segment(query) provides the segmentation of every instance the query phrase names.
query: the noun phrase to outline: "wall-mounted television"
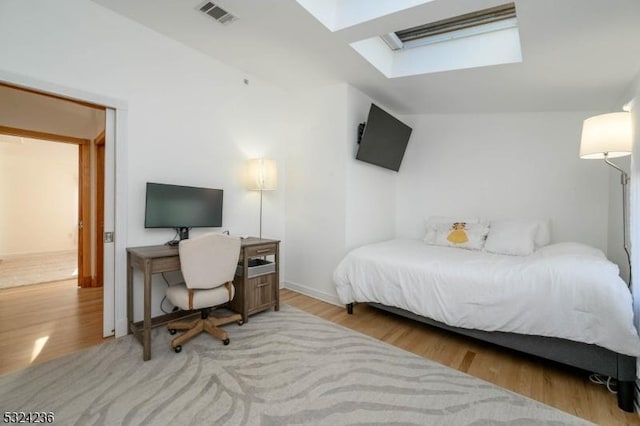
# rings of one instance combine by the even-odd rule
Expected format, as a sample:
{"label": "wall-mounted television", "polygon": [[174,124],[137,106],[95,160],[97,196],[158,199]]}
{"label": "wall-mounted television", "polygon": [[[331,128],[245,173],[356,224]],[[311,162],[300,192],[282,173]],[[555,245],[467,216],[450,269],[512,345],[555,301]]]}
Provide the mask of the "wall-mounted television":
{"label": "wall-mounted television", "polygon": [[359,144],[356,159],[396,171],[399,170],[412,130],[411,128],[374,104],[372,104],[370,108],[367,120],[362,131],[362,123],[360,126],[359,133],[361,137],[358,142]]}
{"label": "wall-mounted television", "polygon": [[178,232],[181,240],[188,238],[189,229],[196,227],[222,227],[223,190],[219,189],[205,188],[156,183],[146,183],[145,228],[175,228]]}

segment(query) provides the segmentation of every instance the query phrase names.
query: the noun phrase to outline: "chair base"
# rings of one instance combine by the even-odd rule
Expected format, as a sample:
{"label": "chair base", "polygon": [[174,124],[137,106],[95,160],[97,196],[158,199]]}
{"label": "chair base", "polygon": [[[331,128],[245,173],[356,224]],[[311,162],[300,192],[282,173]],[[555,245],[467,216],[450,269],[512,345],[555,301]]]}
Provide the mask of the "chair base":
{"label": "chair base", "polygon": [[199,318],[191,320],[183,320],[171,322],[167,324],[167,330],[187,330],[183,333],[175,338],[171,341],[171,347],[175,350],[185,342],[196,336],[200,333],[204,331],[224,342],[225,345],[229,343],[229,338],[227,332],[217,326],[228,324],[236,321],[241,322],[243,317],[239,314],[233,314],[225,317],[217,317],[209,316],[205,318]]}

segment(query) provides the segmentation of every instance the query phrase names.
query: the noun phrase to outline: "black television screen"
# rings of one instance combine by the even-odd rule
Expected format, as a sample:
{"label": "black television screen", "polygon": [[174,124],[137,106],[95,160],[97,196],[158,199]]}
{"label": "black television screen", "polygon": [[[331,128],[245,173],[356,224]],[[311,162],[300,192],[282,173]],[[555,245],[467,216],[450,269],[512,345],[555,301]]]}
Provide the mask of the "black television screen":
{"label": "black television screen", "polygon": [[374,104],[372,104],[369,112],[367,121],[360,141],[358,150],[356,155],[356,159],[383,167],[391,170],[398,171],[400,167],[412,129]]}
{"label": "black television screen", "polygon": [[146,183],[145,228],[175,228],[181,230],[181,238],[188,238],[188,229],[194,227],[222,227],[223,190],[155,183]]}

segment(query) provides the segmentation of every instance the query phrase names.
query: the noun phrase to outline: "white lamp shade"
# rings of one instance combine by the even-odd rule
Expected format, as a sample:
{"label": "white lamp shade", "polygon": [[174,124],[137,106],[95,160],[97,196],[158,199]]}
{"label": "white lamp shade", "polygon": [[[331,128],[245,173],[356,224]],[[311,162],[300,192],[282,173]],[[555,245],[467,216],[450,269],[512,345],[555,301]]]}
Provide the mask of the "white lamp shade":
{"label": "white lamp shade", "polygon": [[583,124],[580,148],[580,157],[584,159],[604,159],[606,153],[608,158],[620,157],[630,155],[632,151],[632,129],[631,114],[628,112],[618,112],[595,116],[584,120]]}
{"label": "white lamp shade", "polygon": [[277,187],[277,166],[275,161],[271,159],[261,158],[249,160],[246,171],[246,185],[248,190],[275,190]]}

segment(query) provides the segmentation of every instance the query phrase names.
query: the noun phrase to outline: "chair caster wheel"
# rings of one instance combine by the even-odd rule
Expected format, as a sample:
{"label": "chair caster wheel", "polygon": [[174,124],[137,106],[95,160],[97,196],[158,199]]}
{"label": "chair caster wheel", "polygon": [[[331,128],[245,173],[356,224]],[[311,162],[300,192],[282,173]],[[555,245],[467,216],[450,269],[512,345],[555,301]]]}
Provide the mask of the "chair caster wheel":
{"label": "chair caster wheel", "polygon": [[171,335],[175,335],[177,332],[177,330],[175,329],[169,329],[169,331]]}
{"label": "chair caster wheel", "polygon": [[244,321],[242,320],[238,320],[237,323],[240,327],[241,326],[244,324]]}
{"label": "chair caster wheel", "polygon": [[225,346],[229,344],[230,343],[230,339],[229,338],[225,338],[227,339],[223,340],[223,343]]}
{"label": "chair caster wheel", "polygon": [[180,353],[182,349],[182,346],[180,345],[176,346],[174,349],[175,353]]}

